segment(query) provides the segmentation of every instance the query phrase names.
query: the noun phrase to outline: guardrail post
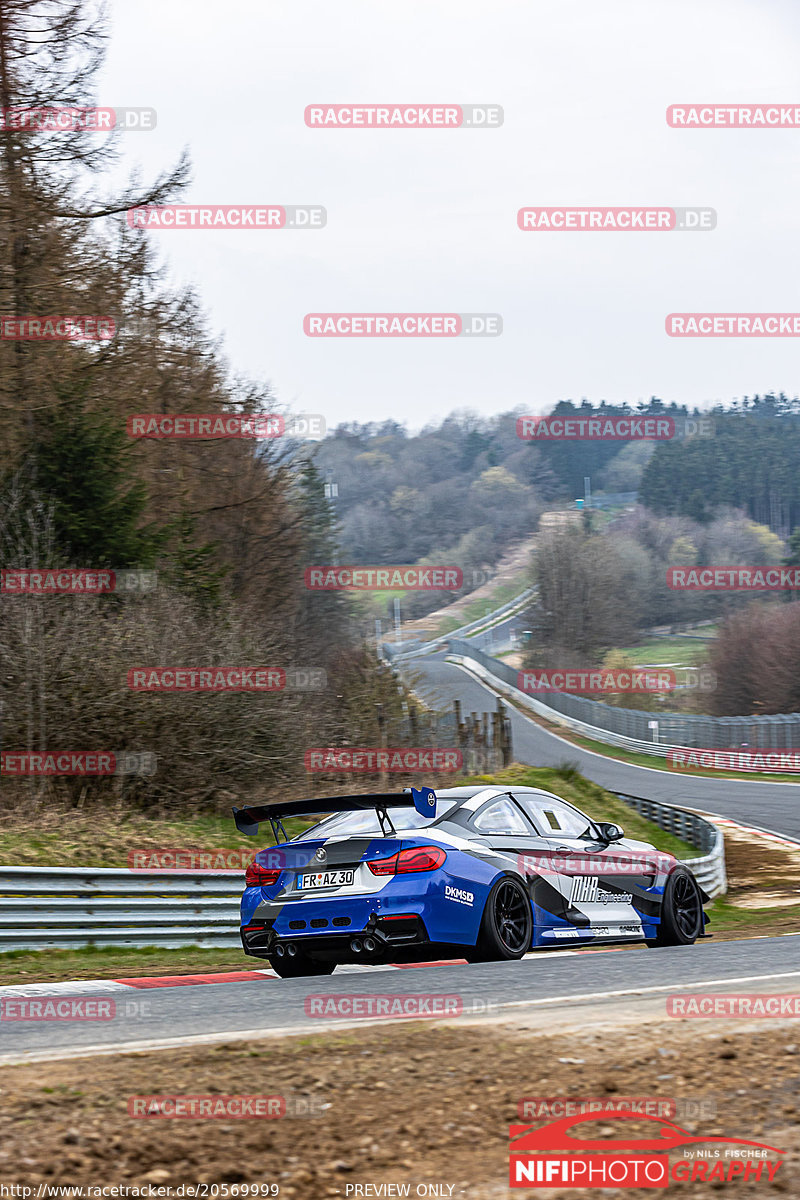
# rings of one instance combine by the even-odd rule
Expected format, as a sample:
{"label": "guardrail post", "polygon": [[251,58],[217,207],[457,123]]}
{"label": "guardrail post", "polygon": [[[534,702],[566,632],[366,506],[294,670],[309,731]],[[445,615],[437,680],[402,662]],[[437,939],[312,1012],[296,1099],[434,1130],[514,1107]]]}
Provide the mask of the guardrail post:
{"label": "guardrail post", "polygon": [[506,709],[502,701],[498,698],[496,711],[499,737],[499,743],[502,755],[502,763],[503,767],[507,767],[512,762],[512,733],[511,722],[506,713]]}
{"label": "guardrail post", "polygon": [[727,891],[724,845],[724,838],[721,830],[711,822],[697,814],[662,802],[616,793],[618,798],[660,827],[680,837],[705,853],[695,859],[679,860],[692,871],[701,887],[713,898]]}

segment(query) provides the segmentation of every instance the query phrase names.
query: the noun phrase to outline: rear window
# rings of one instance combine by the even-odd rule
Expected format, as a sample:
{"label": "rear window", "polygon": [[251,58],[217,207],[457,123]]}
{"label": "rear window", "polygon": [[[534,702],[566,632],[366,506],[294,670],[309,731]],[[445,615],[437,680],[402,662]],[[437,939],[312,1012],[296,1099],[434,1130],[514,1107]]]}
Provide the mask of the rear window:
{"label": "rear window", "polygon": [[[331,815],[295,837],[293,841],[315,839],[320,837],[374,834],[382,837],[380,824],[374,809]],[[397,831],[413,830],[429,826],[433,823],[412,808],[390,809],[388,814]],[[454,807],[455,801],[451,800],[437,801],[437,819]]]}

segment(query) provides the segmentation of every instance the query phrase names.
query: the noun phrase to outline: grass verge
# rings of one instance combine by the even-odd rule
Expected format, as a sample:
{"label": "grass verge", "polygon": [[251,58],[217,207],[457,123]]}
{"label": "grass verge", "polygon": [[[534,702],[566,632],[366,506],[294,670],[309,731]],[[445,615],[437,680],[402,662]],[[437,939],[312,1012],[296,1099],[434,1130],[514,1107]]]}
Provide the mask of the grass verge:
{"label": "grass verge", "polygon": [[[17,809],[5,813],[0,823],[0,866],[128,867],[144,865],[148,856],[162,850],[192,850],[208,853],[218,850],[241,850],[253,852],[262,847],[263,839],[249,837],[237,831],[231,815],[209,813],[188,817],[158,817],[134,810],[100,806],[87,810],[43,806],[33,814]],[[307,826],[308,822],[293,820],[284,823],[290,836]],[[142,852],[146,859],[131,857]]]}
{"label": "grass verge", "polygon": [[256,969],[270,966],[266,962],[246,957],[238,947],[205,949],[198,947],[171,949],[155,946],[140,948],[95,947],[75,949],[17,950],[0,954],[0,985],[92,979],[113,980],[145,976],[199,974]]}
{"label": "grass verge", "polygon": [[704,636],[684,637],[679,636],[655,638],[633,646],[621,648],[621,652],[633,663],[638,664],[673,663],[688,667],[697,665],[708,657],[709,645],[714,639],[714,633],[704,631]]}

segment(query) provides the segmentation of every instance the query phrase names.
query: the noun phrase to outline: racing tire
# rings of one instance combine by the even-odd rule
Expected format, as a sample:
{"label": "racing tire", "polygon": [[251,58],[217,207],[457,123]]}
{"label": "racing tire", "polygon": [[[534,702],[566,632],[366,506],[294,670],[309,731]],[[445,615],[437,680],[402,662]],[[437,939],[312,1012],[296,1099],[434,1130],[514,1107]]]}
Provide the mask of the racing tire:
{"label": "racing tire", "polygon": [[661,918],[656,937],[647,941],[648,946],[655,947],[692,944],[703,934],[704,920],[702,898],[699,886],[692,872],[684,867],[678,867],[667,878],[661,909]]}
{"label": "racing tire", "polygon": [[337,964],[329,961],[323,961],[304,955],[299,954],[293,957],[285,956],[280,957],[272,956],[268,959],[271,967],[280,978],[292,978],[325,975],[332,974]]}
{"label": "racing tire", "polygon": [[469,962],[483,962],[520,959],[530,950],[533,932],[533,920],[530,898],[522,883],[512,876],[504,876],[494,883],[487,899],[475,948],[468,951],[466,957]]}

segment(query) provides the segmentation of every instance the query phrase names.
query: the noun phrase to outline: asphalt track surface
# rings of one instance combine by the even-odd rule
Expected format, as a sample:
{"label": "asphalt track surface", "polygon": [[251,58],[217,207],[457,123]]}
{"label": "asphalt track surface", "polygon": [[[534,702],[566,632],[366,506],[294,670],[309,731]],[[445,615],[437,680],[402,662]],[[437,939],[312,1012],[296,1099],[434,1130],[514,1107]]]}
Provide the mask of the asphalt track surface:
{"label": "asphalt track surface", "polygon": [[[717,779],[631,765],[581,748],[550,732],[508,704],[507,709],[512,725],[513,756],[516,761],[535,766],[553,766],[568,762],[577,763],[582,774],[610,790],[699,809],[800,839],[800,784]],[[417,680],[415,688],[427,701],[439,708],[450,708],[457,697],[462,701],[462,712],[485,711],[495,707],[497,697],[489,688],[455,664],[446,662],[443,653],[413,660],[401,666]]]}
{"label": "asphalt track surface", "polygon": [[[434,965],[414,968],[358,968],[315,979],[280,980],[266,975],[246,982],[110,992],[118,1010],[112,1021],[0,1021],[0,1064],[127,1050],[145,1051],[197,1044],[324,1031],[376,1020],[321,1019],[308,1012],[311,997],[444,996],[460,998],[464,1017],[508,1021],[546,1032],[554,1027],[584,1030],[599,1014],[618,1028],[620,1005],[634,1020],[643,1003],[656,1019],[665,1017],[667,996],[672,992],[736,992],[768,994],[800,992],[800,934],[717,943],[709,939],[690,947],[654,949],[631,947],[534,953],[512,963]],[[1,988],[3,1002],[13,993],[31,989]],[[377,1018],[396,1031],[398,1024]]]}

